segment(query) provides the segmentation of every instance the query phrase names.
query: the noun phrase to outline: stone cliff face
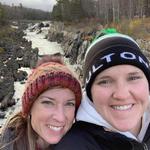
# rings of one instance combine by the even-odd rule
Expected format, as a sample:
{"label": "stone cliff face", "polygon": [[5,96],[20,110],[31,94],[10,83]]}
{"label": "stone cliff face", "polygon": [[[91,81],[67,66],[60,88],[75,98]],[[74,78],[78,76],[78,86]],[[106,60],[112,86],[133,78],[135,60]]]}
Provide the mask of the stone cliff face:
{"label": "stone cliff face", "polygon": [[17,81],[22,81],[27,78],[27,73],[24,71],[18,70],[22,67],[30,67],[30,68],[34,67],[37,61],[38,57],[38,50],[36,49],[32,49],[31,46],[31,42],[26,41],[23,37],[24,35],[22,29],[20,30],[16,30],[14,34],[13,33],[12,38],[17,39],[16,41],[8,41],[1,39],[0,42],[0,118],[2,118],[5,116],[5,112],[2,110],[4,110],[8,107],[14,105],[16,102],[14,98],[13,100],[13,96],[15,91],[14,86],[14,82]]}
{"label": "stone cliff face", "polygon": [[[32,49],[32,43],[23,38],[24,34],[23,29],[19,29],[15,31],[16,32],[12,35],[12,38],[16,39],[16,42],[13,42],[4,40],[0,40],[0,118],[4,118],[5,116],[5,111],[7,107],[14,105],[16,101],[13,97],[15,91],[14,86],[14,82],[16,81],[20,81],[24,84],[24,80],[27,78],[27,74],[25,71],[21,71],[20,68],[22,67],[26,67],[33,68],[35,65],[38,59],[38,49]],[[52,42],[56,42],[61,43],[62,48],[64,52],[64,56],[69,59],[69,63],[72,65],[82,81],[82,66],[87,48],[93,39],[102,28],[102,26],[100,26],[93,28],[89,30],[84,30],[84,28],[77,28],[71,27],[68,29],[66,29],[63,23],[58,23],[57,21],[57,23],[46,25],[42,24],[38,24],[38,26],[32,26],[31,30],[36,30],[37,34],[41,32],[41,28],[44,27],[49,27],[49,31],[45,38]],[[141,39],[137,39],[137,41],[140,46],[146,55],[149,59],[150,61],[150,41],[148,41]]]}
{"label": "stone cliff face", "polygon": [[[62,23],[54,23],[54,24],[50,26],[50,29],[48,34],[47,37],[50,41],[56,41],[62,44],[62,50],[63,48],[65,55],[65,57],[68,57],[71,65],[74,65],[76,71],[81,79],[82,81],[82,66],[84,59],[85,53],[87,48],[91,42],[92,40],[102,28],[102,26],[97,26],[97,27],[92,29],[89,31],[84,31],[84,27],[83,29],[76,29],[76,30],[73,28],[68,31],[68,29],[64,27],[64,24]],[[149,60],[150,60],[150,41],[148,41],[141,39],[136,39],[137,43],[139,44],[143,51],[146,55]]]}

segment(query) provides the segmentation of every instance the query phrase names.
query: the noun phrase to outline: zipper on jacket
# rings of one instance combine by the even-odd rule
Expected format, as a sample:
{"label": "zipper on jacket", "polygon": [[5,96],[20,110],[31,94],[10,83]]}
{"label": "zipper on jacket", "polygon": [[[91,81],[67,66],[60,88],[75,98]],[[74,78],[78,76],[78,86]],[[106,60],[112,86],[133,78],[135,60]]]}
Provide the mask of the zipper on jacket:
{"label": "zipper on jacket", "polygon": [[144,150],[149,150],[149,149],[146,143],[143,143],[143,146]]}

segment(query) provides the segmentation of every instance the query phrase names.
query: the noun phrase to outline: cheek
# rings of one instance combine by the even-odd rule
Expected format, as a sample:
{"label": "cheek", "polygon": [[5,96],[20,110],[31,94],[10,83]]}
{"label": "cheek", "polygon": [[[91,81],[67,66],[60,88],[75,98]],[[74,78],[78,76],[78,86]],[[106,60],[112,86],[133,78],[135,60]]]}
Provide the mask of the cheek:
{"label": "cheek", "polygon": [[108,110],[109,104],[109,100],[110,102],[108,95],[109,94],[104,93],[106,94],[102,93],[98,93],[100,94],[93,95],[93,101],[95,108],[96,109],[98,113],[103,114],[107,111],[105,110]]}
{"label": "cheek", "polygon": [[93,86],[92,90],[91,88],[92,99],[96,107],[98,105],[103,105],[107,103],[108,103],[109,100],[111,95],[111,91],[107,89],[105,89],[95,86]]}
{"label": "cheek", "polygon": [[40,109],[38,111],[38,109],[35,111],[31,112],[31,125],[35,132],[40,133],[41,128],[49,118],[49,115],[47,114],[49,114],[46,110],[44,111]]}
{"label": "cheek", "polygon": [[31,111],[31,122],[32,126],[33,126],[39,123],[43,120],[44,116],[45,115],[40,112],[38,113],[37,111],[33,111],[32,113]]}
{"label": "cheek", "polygon": [[69,122],[72,123],[75,117],[75,109],[67,111],[66,110],[66,115],[68,119]]}
{"label": "cheek", "polygon": [[144,80],[144,81],[139,84],[136,86],[132,87],[133,91],[132,89],[132,93],[138,102],[139,103],[140,103],[143,110],[144,112],[146,110],[148,106],[150,101],[149,98],[149,87],[148,82]]}
{"label": "cheek", "polygon": [[142,84],[138,86],[138,90],[137,88],[134,88],[135,90],[136,95],[140,97],[144,103],[145,102],[147,101],[148,102],[149,101],[149,97],[150,91],[149,93],[149,88],[148,84]]}
{"label": "cheek", "polygon": [[44,109],[40,107],[39,107],[35,109],[32,109],[31,114],[32,119],[31,120],[33,124],[39,124],[45,120],[47,117],[48,119],[48,117],[50,113],[51,112],[47,109]]}

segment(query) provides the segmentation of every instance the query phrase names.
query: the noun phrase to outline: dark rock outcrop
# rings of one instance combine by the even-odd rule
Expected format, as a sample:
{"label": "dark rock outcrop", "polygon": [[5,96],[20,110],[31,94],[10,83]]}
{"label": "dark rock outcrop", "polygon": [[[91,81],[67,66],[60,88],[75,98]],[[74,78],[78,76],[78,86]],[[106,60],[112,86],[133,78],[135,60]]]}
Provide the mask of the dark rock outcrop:
{"label": "dark rock outcrop", "polygon": [[38,49],[32,49],[31,46],[31,42],[29,42],[23,38],[24,34],[22,30],[24,30],[19,28],[18,30],[17,30],[12,34],[10,36],[13,40],[8,41],[0,39],[0,118],[2,118],[6,115],[5,114],[4,110],[13,105],[17,102],[15,100],[13,97],[15,91],[14,86],[14,82],[17,81],[24,81],[27,77],[27,72],[21,70],[20,68],[23,67],[27,67],[34,68],[38,59]]}
{"label": "dark rock outcrop", "polygon": [[[47,39],[51,40],[49,41],[54,41],[61,42],[62,49],[64,50],[65,57],[69,58],[69,61],[71,65],[73,65],[75,70],[78,74],[80,79],[82,80],[82,76],[83,64],[84,59],[87,48],[90,44],[94,38],[99,32],[103,27],[101,25],[96,28],[90,29],[92,30],[88,32],[84,31],[84,28],[81,32],[80,30],[74,32],[74,29],[73,29],[69,31],[67,29],[66,30],[62,24],[58,23],[58,26],[56,23],[53,25],[51,25],[49,32],[47,36]],[[150,61],[150,41],[143,40],[141,39],[137,39],[137,42],[140,46]],[[59,36],[56,35],[60,34],[59,35],[61,34],[61,41]]]}

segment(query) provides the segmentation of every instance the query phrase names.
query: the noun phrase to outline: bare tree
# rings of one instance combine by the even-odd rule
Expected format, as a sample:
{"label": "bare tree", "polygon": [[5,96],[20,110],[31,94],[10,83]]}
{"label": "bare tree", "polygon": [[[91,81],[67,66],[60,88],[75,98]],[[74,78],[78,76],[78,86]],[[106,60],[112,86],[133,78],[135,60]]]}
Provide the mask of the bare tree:
{"label": "bare tree", "polygon": [[[150,0],[75,0],[56,0],[58,1],[57,5],[58,5],[63,2],[63,7],[60,9],[63,9],[61,12],[63,16],[64,19],[68,14],[68,18],[75,16],[78,17],[86,17],[91,18],[89,17],[96,18],[97,18],[103,22],[101,23],[117,22],[124,18],[131,19],[135,17],[136,16],[141,17],[146,16],[146,17],[150,16]],[[68,3],[72,4],[70,6],[68,5],[67,7],[67,3]],[[57,7],[57,9],[59,9],[61,8]]]}

